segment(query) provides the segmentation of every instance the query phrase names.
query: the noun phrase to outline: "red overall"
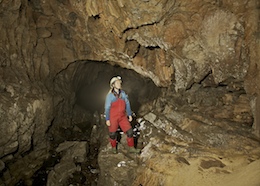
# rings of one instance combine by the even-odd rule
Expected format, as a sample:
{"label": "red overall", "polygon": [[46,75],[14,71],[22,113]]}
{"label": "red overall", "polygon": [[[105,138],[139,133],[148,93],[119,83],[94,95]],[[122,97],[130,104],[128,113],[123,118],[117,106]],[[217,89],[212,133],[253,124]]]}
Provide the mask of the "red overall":
{"label": "red overall", "polygon": [[[116,132],[119,126],[121,126],[120,127],[124,133],[130,129],[132,128],[129,122],[127,117],[125,107],[126,109],[126,104],[124,100],[120,98],[118,98],[115,102],[111,103],[110,112],[110,121],[109,132]],[[133,137],[127,137],[127,142],[129,147],[133,147],[134,145],[134,141]],[[116,139],[114,140],[110,138],[110,142],[112,147],[116,147]]]}

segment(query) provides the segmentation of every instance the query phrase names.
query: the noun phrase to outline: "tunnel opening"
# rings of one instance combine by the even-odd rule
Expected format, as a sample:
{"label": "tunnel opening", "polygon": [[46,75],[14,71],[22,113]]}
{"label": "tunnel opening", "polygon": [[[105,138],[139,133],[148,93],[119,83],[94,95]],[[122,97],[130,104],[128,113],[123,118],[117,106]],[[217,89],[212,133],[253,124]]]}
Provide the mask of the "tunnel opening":
{"label": "tunnel opening", "polygon": [[153,83],[151,79],[142,76],[133,70],[126,69],[116,65],[114,66],[104,63],[89,61],[79,66],[76,71],[73,82],[76,95],[76,103],[85,109],[89,111],[96,111],[103,112],[106,95],[110,89],[109,82],[112,77],[116,76],[120,76],[123,81],[123,90],[128,94],[132,109],[136,114],[141,105],[158,97],[159,93],[159,88]]}
{"label": "tunnel opening", "polygon": [[[52,145],[53,150],[49,158],[45,161],[43,165],[33,176],[33,185],[44,185],[47,181],[54,183],[57,178],[49,176],[56,173],[51,174],[52,170],[64,166],[71,170],[72,174],[67,177],[66,184],[76,184],[89,185],[96,184],[99,176],[98,153],[101,145],[109,142],[108,137],[108,130],[105,124],[104,115],[104,107],[106,95],[110,89],[109,83],[111,78],[115,76],[122,76],[122,88],[128,95],[131,106],[131,109],[134,114],[134,120],[131,124],[133,128],[136,126],[136,120],[139,114],[139,108],[144,104],[155,99],[159,96],[161,89],[155,85],[151,79],[144,77],[132,70],[126,69],[116,65],[111,65],[107,63],[95,61],[77,61],[72,63],[64,70],[57,74],[55,82],[56,92],[60,97],[56,108],[57,116],[52,120],[52,124],[48,131],[47,135]],[[77,143],[79,148],[83,146],[86,150],[84,152],[78,149],[73,149],[84,155],[83,160],[79,161],[74,159],[80,159],[79,155],[74,155],[69,143],[74,143],[75,148]],[[72,160],[76,167],[65,165],[61,165],[64,154],[69,154],[72,158]],[[138,135],[135,130],[135,146],[138,142]],[[56,152],[62,146],[66,146],[62,151]],[[118,129],[118,140],[120,140],[120,132]],[[59,179],[65,179],[64,175]]]}

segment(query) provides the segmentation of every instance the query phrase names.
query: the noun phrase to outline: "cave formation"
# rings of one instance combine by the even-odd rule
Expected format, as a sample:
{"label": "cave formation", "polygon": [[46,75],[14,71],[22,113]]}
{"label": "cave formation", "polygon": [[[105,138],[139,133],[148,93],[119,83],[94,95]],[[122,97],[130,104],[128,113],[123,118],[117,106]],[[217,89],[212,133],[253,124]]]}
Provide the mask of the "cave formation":
{"label": "cave formation", "polygon": [[[66,185],[70,184],[89,185],[193,185],[255,185],[259,184],[260,150],[259,139],[260,135],[259,42],[259,0],[222,1],[150,0],[120,0],[80,1],[64,0],[49,1],[3,0],[0,3],[0,88],[0,113],[1,117],[0,132],[0,185]],[[124,134],[119,143],[119,152],[116,156],[109,154],[108,134],[104,119],[104,101],[109,88],[109,82],[112,77],[118,75],[123,78],[123,89],[128,93],[132,108],[136,116],[134,123],[140,124],[137,145],[143,149],[140,155],[127,154]]]}

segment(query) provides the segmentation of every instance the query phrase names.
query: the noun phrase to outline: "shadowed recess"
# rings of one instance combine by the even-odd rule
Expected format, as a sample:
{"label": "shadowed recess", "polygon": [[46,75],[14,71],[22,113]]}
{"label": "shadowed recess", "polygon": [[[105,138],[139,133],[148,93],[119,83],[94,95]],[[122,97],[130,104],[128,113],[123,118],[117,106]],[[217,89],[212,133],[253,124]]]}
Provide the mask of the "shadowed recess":
{"label": "shadowed recess", "polygon": [[103,63],[91,62],[86,62],[79,66],[76,71],[74,78],[74,83],[76,95],[76,103],[78,104],[87,110],[94,111],[96,110],[101,111],[104,109],[105,98],[110,88],[109,84],[110,80],[113,76],[121,76],[123,81],[122,88],[128,94],[131,105],[131,107],[134,112],[138,112],[140,105],[144,103],[157,97],[159,93],[159,89],[150,79],[142,77],[141,75],[132,70],[127,69],[117,66],[112,66],[108,64]]}

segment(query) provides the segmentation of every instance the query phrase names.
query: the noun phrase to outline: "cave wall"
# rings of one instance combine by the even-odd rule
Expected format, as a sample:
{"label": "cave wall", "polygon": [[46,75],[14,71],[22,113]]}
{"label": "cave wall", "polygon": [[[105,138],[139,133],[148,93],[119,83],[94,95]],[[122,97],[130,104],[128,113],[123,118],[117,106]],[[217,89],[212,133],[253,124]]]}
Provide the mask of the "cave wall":
{"label": "cave wall", "polygon": [[[222,83],[230,85],[235,89],[245,89],[250,99],[255,119],[254,127],[259,135],[259,84],[260,80],[259,67],[259,4],[257,0],[220,1],[196,0],[190,1],[176,0],[172,1],[142,0],[102,0],[98,1],[48,0],[42,1],[10,0],[1,0],[0,5],[0,40],[0,44],[1,117],[0,158],[9,155],[15,155],[24,153],[28,151],[39,142],[45,142],[45,133],[49,128],[54,117],[59,112],[55,109],[62,99],[67,98],[72,95],[61,90],[55,90],[54,79],[59,74],[71,63],[78,60],[88,60],[103,61],[110,64],[132,69],[144,76],[152,79],[156,85],[165,87],[174,85],[175,91],[182,91],[188,89],[195,83],[199,83],[203,80],[208,80],[206,86],[216,86]],[[59,109],[64,110],[72,107],[64,105]],[[70,86],[67,91],[73,91]],[[62,79],[55,84],[62,83]]]}

